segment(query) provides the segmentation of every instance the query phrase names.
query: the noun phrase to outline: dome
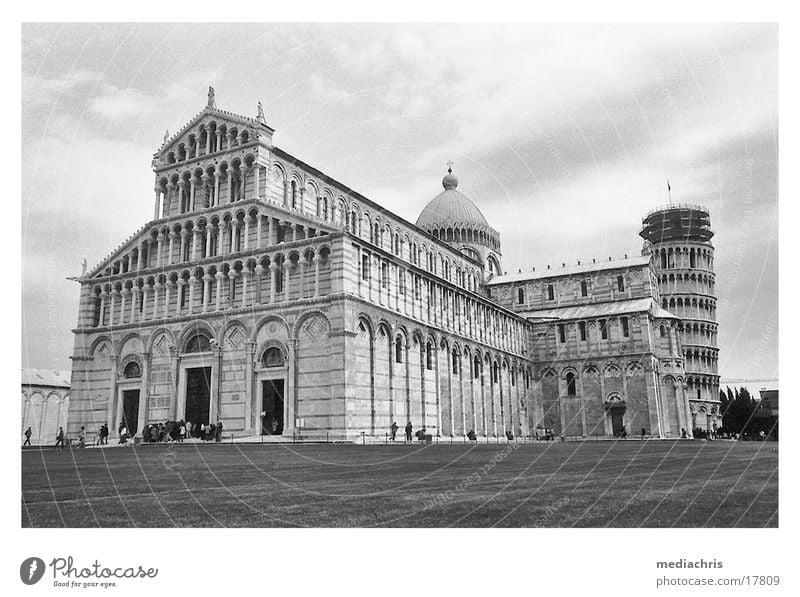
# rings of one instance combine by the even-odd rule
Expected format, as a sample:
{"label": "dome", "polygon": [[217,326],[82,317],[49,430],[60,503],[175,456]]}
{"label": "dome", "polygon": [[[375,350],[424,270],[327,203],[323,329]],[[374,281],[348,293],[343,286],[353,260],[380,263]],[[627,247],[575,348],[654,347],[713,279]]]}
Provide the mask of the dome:
{"label": "dome", "polygon": [[445,190],[431,200],[422,211],[417,219],[416,226],[429,231],[444,228],[457,226],[478,229],[490,229],[488,222],[475,204],[467,197],[456,189],[458,182],[457,178],[449,169],[447,174],[441,182]]}

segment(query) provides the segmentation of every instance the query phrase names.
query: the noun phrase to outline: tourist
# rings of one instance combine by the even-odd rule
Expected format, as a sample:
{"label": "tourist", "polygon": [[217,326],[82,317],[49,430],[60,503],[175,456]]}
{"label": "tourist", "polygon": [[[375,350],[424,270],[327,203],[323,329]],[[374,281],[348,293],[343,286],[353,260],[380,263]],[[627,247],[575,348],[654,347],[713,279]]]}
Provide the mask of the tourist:
{"label": "tourist", "polygon": [[183,442],[186,437],[187,430],[184,421],[180,421],[179,426],[179,437],[178,441]]}
{"label": "tourist", "polygon": [[120,426],[119,431],[119,439],[118,444],[120,444],[125,445],[127,441],[127,429],[124,424]]}
{"label": "tourist", "polygon": [[686,439],[689,437],[685,428],[681,428],[681,437],[682,439]]}
{"label": "tourist", "polygon": [[23,442],[23,446],[27,445],[30,446],[32,445],[30,439],[32,435],[32,431],[30,426],[25,430],[24,434],[26,438],[24,444]]}
{"label": "tourist", "polygon": [[645,427],[643,426],[641,429],[641,438],[642,440],[646,439],[647,432]]}
{"label": "tourist", "polygon": [[476,441],[477,438],[475,433],[472,429],[467,432],[467,438],[471,441]]}
{"label": "tourist", "polygon": [[514,436],[511,430],[506,430],[505,434],[507,439],[510,441],[514,439]]}
{"label": "tourist", "polygon": [[413,441],[412,440],[412,435],[413,427],[411,422],[409,421],[405,427],[405,438],[407,442]]}
{"label": "tourist", "polygon": [[219,443],[222,439],[223,424],[221,420],[217,419],[215,435],[215,442]]}
{"label": "tourist", "polygon": [[108,441],[109,430],[108,426],[105,422],[101,427],[100,432],[100,444],[103,445],[107,445]]}
{"label": "tourist", "polygon": [[396,436],[396,434],[398,430],[398,426],[396,422],[392,422],[391,426],[390,427],[390,432],[391,440],[395,442]]}
{"label": "tourist", "polygon": [[627,431],[625,426],[623,425],[620,432],[620,438],[625,439],[627,438]]}
{"label": "tourist", "polygon": [[65,444],[65,435],[63,429],[63,427],[59,427],[59,430],[56,438],[56,442],[55,447],[59,448],[62,452]]}
{"label": "tourist", "polygon": [[80,448],[84,448],[85,446],[86,436],[85,427],[83,426],[82,425],[78,434],[79,443],[78,446]]}

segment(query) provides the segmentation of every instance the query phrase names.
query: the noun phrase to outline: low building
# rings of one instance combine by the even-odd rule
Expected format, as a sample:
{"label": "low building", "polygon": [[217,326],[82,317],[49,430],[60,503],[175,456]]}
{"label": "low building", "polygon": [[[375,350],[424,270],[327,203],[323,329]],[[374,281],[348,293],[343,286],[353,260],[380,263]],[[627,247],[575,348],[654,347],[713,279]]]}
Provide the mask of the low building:
{"label": "low building", "polygon": [[70,395],[70,371],[22,368],[22,426],[21,431],[23,439],[25,431],[29,426],[32,432],[31,443],[35,445],[41,445],[55,442],[55,438],[59,427],[63,427],[66,432]]}
{"label": "low building", "polygon": [[503,306],[516,311],[531,323],[527,355],[534,365],[534,394],[541,397],[534,409],[534,417],[543,427],[558,430],[566,436],[619,436],[623,430],[637,434],[644,428],[647,434],[659,437],[679,437],[684,429],[691,432],[691,418],[688,397],[684,390],[684,362],[678,331],[679,319],[659,306],[658,286],[648,255],[628,259],[496,276],[487,283],[491,298]]}
{"label": "low building", "polygon": [[754,422],[759,432],[763,430],[765,435],[772,439],[778,439],[778,389],[760,389],[760,398],[754,414]]}

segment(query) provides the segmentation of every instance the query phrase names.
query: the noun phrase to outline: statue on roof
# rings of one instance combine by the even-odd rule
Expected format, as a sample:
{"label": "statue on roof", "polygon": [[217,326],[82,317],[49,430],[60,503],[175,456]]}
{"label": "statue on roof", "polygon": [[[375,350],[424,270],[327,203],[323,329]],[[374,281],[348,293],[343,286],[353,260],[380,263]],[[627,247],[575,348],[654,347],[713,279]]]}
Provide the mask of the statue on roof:
{"label": "statue on roof", "polygon": [[209,85],[208,92],[208,100],[207,107],[210,108],[216,108],[215,99],[215,92],[214,87],[210,86]]}
{"label": "statue on roof", "polygon": [[87,260],[84,258],[82,262],[82,271],[81,275],[84,276],[86,275],[88,264],[87,265]]}
{"label": "statue on roof", "polygon": [[168,128],[165,132],[163,139],[163,144],[166,144],[169,138],[169,131]]}
{"label": "statue on roof", "polygon": [[264,113],[262,103],[259,101],[257,105],[258,115],[257,113],[257,118],[258,122],[262,124],[266,124],[265,116]]}

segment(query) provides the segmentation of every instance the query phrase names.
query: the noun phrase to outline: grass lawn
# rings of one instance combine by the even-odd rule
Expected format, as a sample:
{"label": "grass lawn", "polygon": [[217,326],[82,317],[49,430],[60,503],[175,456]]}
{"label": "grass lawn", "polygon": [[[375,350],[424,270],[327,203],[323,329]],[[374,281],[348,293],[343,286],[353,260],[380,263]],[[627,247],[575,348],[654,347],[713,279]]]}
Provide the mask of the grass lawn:
{"label": "grass lawn", "polygon": [[605,442],[592,441],[526,445],[411,445],[407,446],[204,444],[73,450],[28,450],[22,452],[22,527],[246,527],[283,526],[344,527],[534,527],[776,527],[778,523],[778,457],[776,442],[629,441]]}

